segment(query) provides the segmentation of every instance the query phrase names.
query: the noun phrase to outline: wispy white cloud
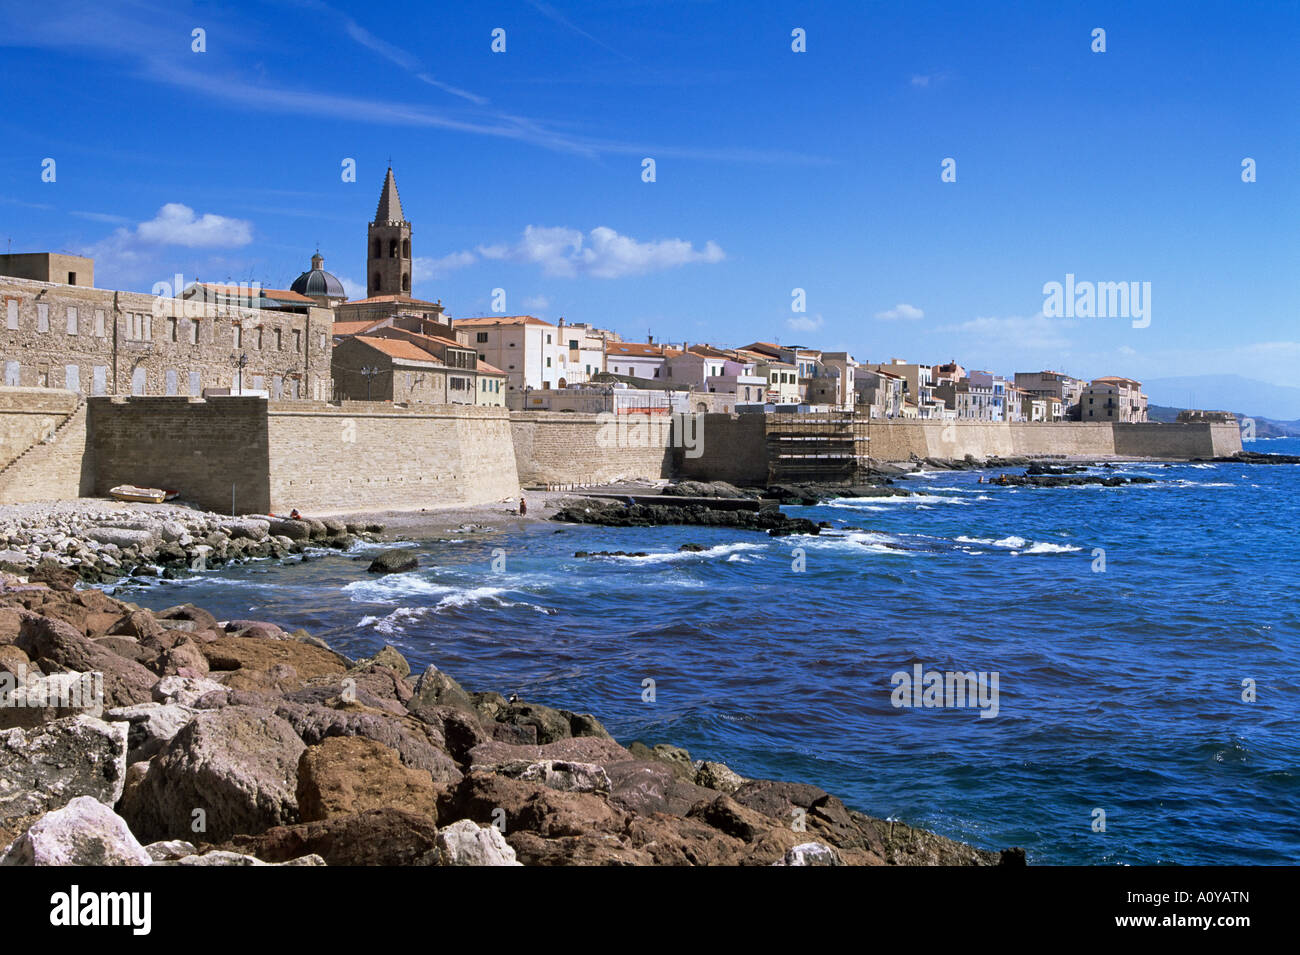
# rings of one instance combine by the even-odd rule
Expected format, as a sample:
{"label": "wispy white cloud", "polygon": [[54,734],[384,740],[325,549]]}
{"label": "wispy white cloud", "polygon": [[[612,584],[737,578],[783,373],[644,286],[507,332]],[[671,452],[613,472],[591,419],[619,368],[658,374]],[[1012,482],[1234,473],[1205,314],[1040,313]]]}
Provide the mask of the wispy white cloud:
{"label": "wispy white cloud", "polygon": [[698,249],[689,241],[674,238],[643,242],[602,225],[585,234],[577,229],[528,225],[518,241],[478,246],[474,253],[463,252],[452,255],[460,265],[469,264],[465,256],[475,255],[484,260],[513,262],[540,266],[545,275],[556,277],[586,276],[609,279],[645,274],[692,264],[710,264],[723,261],[725,252],[712,239]]}
{"label": "wispy white cloud", "polygon": [[426,84],[467,100],[477,105],[484,105],[490,102],[487,98],[440,81],[427,71],[418,58],[399,47],[383,40],[368,31],[347,15],[323,3],[312,3],[313,7],[327,12],[338,19],[347,35],[359,44],[404,69]]}
{"label": "wispy white cloud", "polygon": [[523,303],[526,308],[537,310],[544,310],[548,308],[550,304],[550,300],[544,295],[536,295],[524,298]]}
{"label": "wispy white cloud", "polygon": [[[404,103],[394,96],[371,97],[289,86],[269,78],[265,69],[251,76],[246,66],[224,63],[213,48],[197,66],[186,45],[175,42],[178,34],[187,36],[192,24],[171,11],[123,6],[115,9],[82,0],[51,0],[37,8],[0,4],[0,45],[77,51],[120,63],[145,79],[248,110],[337,119],[371,124],[432,128],[517,141],[547,149],[595,158],[605,155],[633,155],[725,162],[825,165],[826,159],[783,149],[632,142],[604,139],[561,130],[559,125],[488,107],[486,97],[439,81],[416,57],[314,0],[307,0],[305,6],[329,10],[341,19],[342,27],[354,41],[410,72],[416,78],[469,102],[470,113],[455,113],[422,104]],[[543,3],[537,10],[574,30],[578,28]]]}
{"label": "wispy white cloud", "polygon": [[126,217],[112,214],[84,211],[73,210],[68,213],[75,217],[87,219],[93,221],[116,225],[129,225],[130,219]]}
{"label": "wispy white cloud", "polygon": [[937,72],[935,73],[926,73],[912,74],[910,78],[910,85],[916,88],[925,89],[942,84],[949,78],[949,74],[945,72]]}
{"label": "wispy white cloud", "polygon": [[548,18],[569,30],[581,36],[600,47],[626,61],[640,65],[635,59],[581,28],[568,19],[550,4],[540,0],[527,0],[528,4]]}
{"label": "wispy white cloud", "polygon": [[349,300],[354,300],[366,298],[367,288],[364,283],[360,283],[354,280],[344,276],[336,275],[342,285]]}
{"label": "wispy white cloud", "polygon": [[1005,346],[1012,347],[1018,352],[1026,350],[1060,350],[1069,348],[1071,343],[1067,332],[1076,326],[1077,322],[1049,319],[1040,313],[1031,316],[981,317],[935,329],[938,334],[946,333],[963,336],[981,345]]}
{"label": "wispy white cloud", "polygon": [[789,328],[796,331],[800,331],[811,332],[820,330],[824,324],[824,319],[821,314],[811,315],[801,315],[789,318],[786,323]]}
{"label": "wispy white cloud", "polygon": [[894,308],[876,313],[875,318],[882,320],[918,320],[924,317],[923,310],[907,303],[898,303]]}
{"label": "wispy white cloud", "polygon": [[449,254],[440,258],[426,257],[415,257],[412,263],[413,281],[418,282],[442,278],[454,271],[474,264],[478,259],[474,252],[464,251]]}

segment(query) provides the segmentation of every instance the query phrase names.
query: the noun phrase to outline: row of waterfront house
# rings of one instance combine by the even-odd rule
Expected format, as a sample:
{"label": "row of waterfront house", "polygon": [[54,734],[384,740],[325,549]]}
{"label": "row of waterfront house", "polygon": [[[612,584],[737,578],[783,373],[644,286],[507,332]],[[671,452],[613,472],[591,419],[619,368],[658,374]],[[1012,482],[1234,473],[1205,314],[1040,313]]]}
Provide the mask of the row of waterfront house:
{"label": "row of waterfront house", "polygon": [[1080,421],[1135,422],[1147,420],[1147,401],[1139,382],[1117,376],[1086,381],[1055,371],[1016,372],[1012,378],[950,362],[932,365],[895,359],[884,362],[857,361],[850,353],[757,341],[738,348],[686,342],[626,342],[616,332],[581,322],[549,322],[530,315],[498,315],[453,319],[440,304],[411,296],[411,233],[389,168],[374,219],[367,224],[367,298],[349,301],[342,283],[325,269],[319,252],[288,289],[176,281],[165,295],[95,288],[93,259],[49,252],[0,256],[0,295],[6,314],[0,353],[5,386],[62,388],[84,395],[264,396],[274,400],[367,401],[405,405],[474,404],[522,410],[631,413],[855,410],[871,417],[1025,422]]}

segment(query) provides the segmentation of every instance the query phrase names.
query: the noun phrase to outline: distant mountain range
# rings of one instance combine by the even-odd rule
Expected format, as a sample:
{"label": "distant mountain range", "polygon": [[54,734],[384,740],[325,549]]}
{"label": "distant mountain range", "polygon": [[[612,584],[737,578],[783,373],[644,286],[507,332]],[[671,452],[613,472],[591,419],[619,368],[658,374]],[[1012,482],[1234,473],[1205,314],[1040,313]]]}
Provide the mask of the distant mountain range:
{"label": "distant mountain range", "polygon": [[1235,375],[1210,376],[1206,375],[1156,379],[1143,382],[1143,390],[1148,396],[1150,404],[1178,409],[1189,408],[1232,411],[1240,416],[1250,416],[1259,421],[1267,419],[1275,423],[1295,425],[1300,418],[1300,387],[1280,386]]}

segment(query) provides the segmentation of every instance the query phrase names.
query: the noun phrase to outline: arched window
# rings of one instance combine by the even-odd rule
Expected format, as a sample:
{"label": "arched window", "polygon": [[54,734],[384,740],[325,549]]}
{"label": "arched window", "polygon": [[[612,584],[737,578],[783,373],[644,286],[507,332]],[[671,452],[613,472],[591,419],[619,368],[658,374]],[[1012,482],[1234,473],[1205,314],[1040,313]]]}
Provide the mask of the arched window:
{"label": "arched window", "polygon": [[402,258],[409,258],[411,254],[410,247],[410,240],[408,238],[403,240],[402,245]]}
{"label": "arched window", "polygon": [[402,289],[405,293],[410,291],[410,278],[409,273],[403,273],[402,278]]}
{"label": "arched window", "polygon": [[396,239],[391,239],[389,243],[389,257],[393,258],[397,257],[398,243]]}

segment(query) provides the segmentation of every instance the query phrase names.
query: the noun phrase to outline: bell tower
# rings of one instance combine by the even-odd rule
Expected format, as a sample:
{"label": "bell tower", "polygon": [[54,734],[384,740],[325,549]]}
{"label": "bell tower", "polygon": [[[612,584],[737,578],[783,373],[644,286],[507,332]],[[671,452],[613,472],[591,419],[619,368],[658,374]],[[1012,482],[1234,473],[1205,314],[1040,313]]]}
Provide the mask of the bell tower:
{"label": "bell tower", "polygon": [[367,297],[382,295],[411,295],[412,270],[411,225],[405,220],[391,165],[387,171],[374,221],[368,227],[367,274]]}

